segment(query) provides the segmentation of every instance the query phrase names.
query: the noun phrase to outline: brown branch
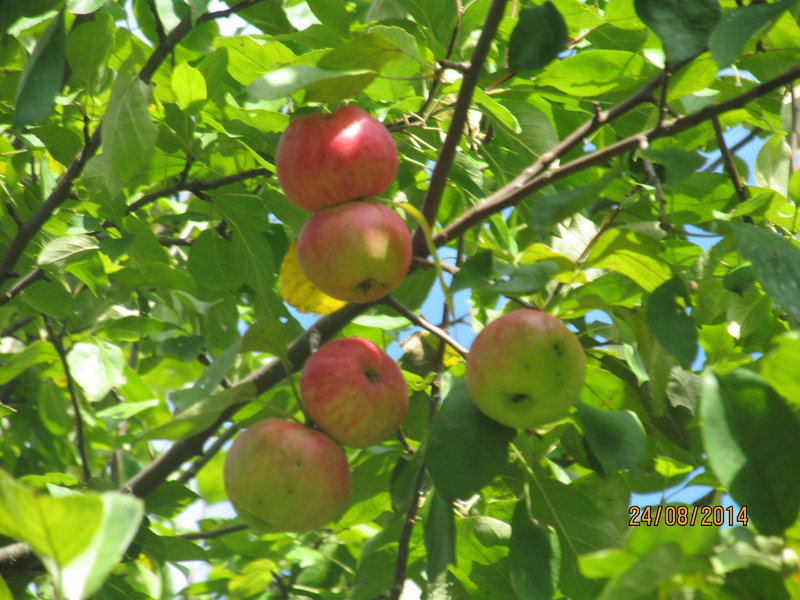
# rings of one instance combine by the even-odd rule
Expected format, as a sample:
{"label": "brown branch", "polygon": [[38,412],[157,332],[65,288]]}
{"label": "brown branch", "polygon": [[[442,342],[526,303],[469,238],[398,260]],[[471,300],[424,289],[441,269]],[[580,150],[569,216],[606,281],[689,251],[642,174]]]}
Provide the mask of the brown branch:
{"label": "brown branch", "polygon": [[464,358],[469,354],[468,350],[451,337],[447,332],[419,316],[391,296],[388,296],[381,301],[387,306],[394,310],[414,324],[428,331],[449,345],[455,350]]}
{"label": "brown branch", "polygon": [[410,542],[416,520],[416,516],[419,508],[419,499],[424,479],[426,462],[423,456],[415,482],[412,499],[405,516],[403,527],[401,534],[398,540],[398,550],[392,587],[389,596],[389,600],[398,600],[402,594],[403,589],[406,578],[406,573],[410,550]]}
{"label": "brown branch", "polygon": [[205,532],[193,532],[176,536],[186,540],[199,540],[214,539],[228,534],[233,533],[247,529],[247,525],[241,524],[237,524]]}
{"label": "brown branch", "polygon": [[223,433],[218,436],[215,440],[203,454],[193,461],[191,465],[178,477],[178,481],[182,483],[186,483],[193,479],[197,474],[222,448],[228,441],[234,437],[239,430],[238,426],[234,424],[228,427]]}
{"label": "brown branch", "polygon": [[200,179],[188,181],[182,180],[172,185],[144,195],[126,208],[126,214],[133,212],[160,198],[169,197],[181,191],[189,191],[196,195],[200,194],[205,191],[222,187],[231,183],[239,182],[251,178],[261,176],[266,177],[272,175],[272,172],[264,168],[255,168],[215,179]]}
{"label": "brown branch", "polygon": [[50,341],[56,350],[63,368],[66,380],[68,391],[75,416],[76,434],[76,440],[78,452],[81,460],[84,481],[87,482],[91,479],[91,473],[89,460],[84,432],[84,426],[77,395],[75,388],[75,382],[70,369],[67,359],[67,354],[65,350],[60,336],[56,334],[49,317],[43,316],[44,322]]}
{"label": "brown branch", "polygon": [[[734,154],[739,150],[752,141],[762,133],[761,128],[753,128],[749,133],[730,148],[731,153]],[[713,172],[719,165],[723,163],[723,158],[721,154],[720,156],[703,168],[703,172]]]}
{"label": "brown branch", "polygon": [[733,155],[728,147],[724,137],[721,125],[717,116],[714,116],[711,120],[713,126],[725,169],[733,184],[740,203],[744,203],[747,199],[746,189],[735,164]]}
{"label": "brown branch", "polygon": [[[44,271],[41,267],[37,266],[19,280],[5,293],[0,298],[0,307],[6,304],[26,288],[37,281],[42,279],[47,280],[47,277]],[[0,280],[2,280],[1,275]]]}
{"label": "brown branch", "polygon": [[[430,181],[422,209],[422,213],[429,225],[434,225],[442,196],[445,188],[448,175],[454,161],[457,148],[467,121],[467,116],[471,105],[473,93],[496,32],[504,13],[507,0],[493,0],[487,14],[484,26],[469,61],[471,67],[464,72],[448,131],[431,175]],[[419,227],[414,235],[415,254],[423,255],[427,253],[423,231]]]}
{"label": "brown branch", "polygon": [[790,88],[790,173],[796,171],[799,165],[798,160],[798,100],[796,94],[794,84]]}
{"label": "brown branch", "polygon": [[9,336],[13,334],[20,329],[32,321],[33,321],[33,317],[23,317],[6,327],[0,330],[0,338]]}
{"label": "brown branch", "polygon": [[562,166],[545,171],[539,166],[544,159],[544,155],[537,162],[508,184],[495,192],[458,217],[446,228],[434,236],[434,244],[438,247],[457,237],[492,214],[514,205],[533,192],[591,166],[607,163],[611,159],[633,150],[645,142],[678,134],[723,113],[737,109],[773,90],[788,84],[800,77],[800,66],[796,66],[783,74],[760,84],[741,94],[718,104],[710,105],[692,114],[676,119],[664,122],[660,126],[618,141],[608,146],[576,159]]}

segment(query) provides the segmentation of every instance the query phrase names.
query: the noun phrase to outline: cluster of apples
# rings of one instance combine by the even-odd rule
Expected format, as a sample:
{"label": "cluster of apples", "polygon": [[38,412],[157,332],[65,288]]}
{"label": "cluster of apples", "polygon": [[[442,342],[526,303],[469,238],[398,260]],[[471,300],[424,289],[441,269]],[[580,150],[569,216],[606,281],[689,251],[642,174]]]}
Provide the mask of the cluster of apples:
{"label": "cluster of apples", "polygon": [[343,301],[362,303],[378,300],[388,294],[403,280],[410,266],[412,250],[411,236],[404,221],[388,206],[368,199],[385,192],[395,178],[399,163],[397,150],[391,135],[381,123],[357,106],[345,106],[329,114],[306,114],[293,119],[281,137],[276,154],[277,175],[287,199],[299,207],[313,213],[300,232],[297,242],[298,261],[301,269],[310,282],[324,293]]}
{"label": "cluster of apples", "polygon": [[[257,422],[241,433],[229,450],[224,467],[225,490],[242,521],[264,532],[314,530],[339,517],[346,509],[350,488],[350,469],[342,445],[364,448],[381,442],[397,429],[408,411],[408,390],[398,364],[372,342],[362,338],[345,338],[326,343],[305,362],[300,378],[300,399],[304,412],[319,429],[277,418]],[[297,242],[298,262],[305,275],[318,289],[337,299],[353,302],[374,302],[391,292],[407,274],[411,258],[411,238],[404,221],[386,205],[366,199],[382,193],[392,184],[398,168],[397,150],[390,134],[379,122],[359,108],[347,106],[329,114],[309,114],[294,119],[281,137],[277,152],[277,175],[289,201],[313,213],[301,231]],[[466,364],[466,384],[478,408],[489,417],[512,428],[536,429],[563,419],[578,398],[585,378],[586,358],[580,342],[562,321],[542,311],[516,310],[489,323],[473,341]]]}
{"label": "cluster of apples", "polygon": [[369,447],[386,439],[403,422],[408,406],[408,388],[399,366],[373,342],[362,338],[353,337],[334,340],[323,345],[306,362],[300,375],[300,394],[303,410],[321,431],[287,420],[275,418],[256,422],[239,435],[227,454],[224,469],[224,481],[228,497],[241,519],[253,528],[266,532],[289,531],[300,532],[316,529],[339,517],[346,508],[350,490],[350,472],[346,455],[339,444],[360,448]]}

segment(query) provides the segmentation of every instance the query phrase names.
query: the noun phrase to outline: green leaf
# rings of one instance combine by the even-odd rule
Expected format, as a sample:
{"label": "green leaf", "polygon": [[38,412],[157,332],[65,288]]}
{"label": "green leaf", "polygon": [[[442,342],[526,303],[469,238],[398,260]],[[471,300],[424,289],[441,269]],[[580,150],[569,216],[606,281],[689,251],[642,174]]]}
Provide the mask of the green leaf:
{"label": "green leaf", "polygon": [[171,519],[176,517],[200,497],[184,484],[174,480],[170,480],[162,483],[152,492],[148,494],[145,503],[145,507],[148,514],[155,514],[166,518]]}
{"label": "green leaf", "polygon": [[233,243],[224,239],[215,230],[205,230],[193,242],[189,253],[188,268],[191,275],[199,284],[211,290],[235,292],[244,283],[246,278],[243,263],[235,251]]}
{"label": "green leaf", "polygon": [[28,345],[20,352],[10,355],[3,355],[3,359],[0,363],[0,385],[7,383],[19,376],[20,373],[37,364],[45,363],[52,363],[58,361],[58,354],[51,343],[43,340],[36,340]]}
{"label": "green leaf", "polygon": [[607,474],[617,469],[635,469],[642,466],[646,453],[646,443],[647,437],[643,426],[636,414],[631,411],[612,411],[598,409],[578,402],[577,408],[584,430],[584,435],[589,448],[602,467],[603,472]]}
{"label": "green leaf", "polygon": [[[275,266],[272,249],[267,239],[263,234],[239,228],[232,237],[232,247],[237,260],[241,261],[247,273],[247,283],[258,293],[267,296],[273,291],[272,286],[275,280],[277,272]],[[233,227],[237,227],[237,223],[232,223]]]}
{"label": "green leaf", "polygon": [[318,85],[315,89],[315,95],[327,99],[319,101],[333,102],[343,99],[367,86],[376,76],[375,72],[367,69],[345,70],[324,69],[319,67],[307,65],[294,65],[280,68],[267,74],[253,82],[247,89],[249,95],[255,99],[266,100],[281,99],[301,89],[307,88],[313,84],[319,84],[326,83],[329,87],[325,88]]}
{"label": "green leaf", "polygon": [[385,64],[403,57],[403,52],[398,46],[374,32],[371,32],[360,36],[337,47],[323,56],[317,64],[318,68],[343,70],[352,69],[366,69],[378,72]]}
{"label": "green leaf", "polygon": [[108,68],[106,62],[113,46],[114,34],[114,26],[113,19],[110,15],[98,14],[93,21],[82,23],[70,32],[66,45],[66,58],[71,68],[75,73],[86,85],[90,93],[94,91],[103,71]]}
{"label": "green leaf", "polygon": [[508,54],[509,66],[512,70],[521,71],[540,69],[557,58],[558,54],[564,49],[568,39],[568,34],[566,24],[560,12],[551,2],[548,1],[541,5],[530,8],[524,8],[520,13],[518,22],[511,34],[508,47]]}
{"label": "green leaf", "polygon": [[55,98],[60,90],[64,72],[66,40],[64,14],[62,10],[36,41],[36,46],[27,62],[17,87],[15,101],[14,127],[20,128],[40,122],[48,115],[54,106]]}
{"label": "green leaf", "polygon": [[651,238],[645,237],[634,232],[615,229],[605,233],[595,245],[584,265],[585,267],[604,268],[618,272],[629,277],[647,291],[651,292],[671,277],[671,270],[669,265],[658,257],[659,243]]}
{"label": "green leaf", "polygon": [[78,343],[73,346],[67,354],[67,361],[73,378],[83,390],[90,401],[100,401],[113,387],[125,384],[124,369],[125,363],[122,351],[119,347],[105,343],[96,344]]}
{"label": "green leaf", "polygon": [[31,132],[42,141],[53,158],[63,165],[69,165],[81,148],[82,142],[79,136],[74,132],[66,128],[53,125],[47,125],[33,128]]}
{"label": "green leaf", "polygon": [[96,251],[99,247],[96,241],[91,237],[87,235],[73,235],[55,238],[45,244],[40,253],[37,262],[41,266],[55,264],[60,267],[72,262],[86,257],[86,255]]}
{"label": "green leaf", "polygon": [[657,547],[631,565],[627,570],[611,579],[599,597],[600,600],[638,600],[659,589],[662,583],[670,579],[680,569],[682,556],[680,548],[675,542]]}
{"label": "green leaf", "polygon": [[676,357],[684,368],[690,368],[697,353],[698,334],[694,320],[691,314],[687,314],[687,310],[691,311],[691,300],[690,293],[686,285],[680,277],[674,277],[662,284],[651,293],[647,301],[647,314],[648,322],[659,343],[671,354]]}
{"label": "green leaf", "polygon": [[506,463],[508,442],[515,436],[516,431],[488,418],[475,406],[464,382],[460,381],[447,396],[431,427],[427,445],[428,469],[436,488],[443,498],[468,498],[478,489],[490,482],[501,470]]}
{"label": "green leaf", "polygon": [[769,295],[796,321],[800,321],[800,249],[788,239],[762,228],[748,224],[732,224],[741,254],[752,262],[757,278]]}
{"label": "green leaf", "polygon": [[142,501],[128,494],[108,492],[100,495],[102,506],[102,520],[90,544],[82,554],[63,568],[61,574],[65,596],[69,600],[83,600],[98,590],[130,544],[138,529],[144,513]]}
{"label": "green leaf", "polygon": [[531,486],[531,515],[543,526],[552,526],[558,534],[561,550],[561,566],[559,578],[561,590],[570,597],[595,598],[598,585],[582,576],[578,570],[577,555],[620,545],[621,535],[610,520],[584,495],[574,487],[551,479],[538,477]]}
{"label": "green leaf", "polygon": [[798,0],[782,0],[777,2],[768,4],[750,4],[746,6],[740,6],[725,14],[712,31],[709,40],[709,45],[712,56],[720,68],[725,68],[733,63],[748,40],[754,37],[763,35],[769,27],[773,25],[783,13],[795,4]]}
{"label": "green leaf", "polygon": [[767,354],[760,362],[762,375],[770,385],[786,399],[794,405],[795,409],[800,408],[800,369],[793,368],[794,365],[800,365],[800,334],[796,331],[792,331],[772,339],[777,343],[777,347]]}
{"label": "green leaf", "polygon": [[62,283],[55,280],[49,281],[37,281],[26,289],[21,296],[24,302],[37,311],[58,319],[68,319],[74,315],[75,299],[64,287]]}
{"label": "green leaf", "polygon": [[87,14],[92,13],[103,7],[110,0],[67,0],[67,9],[70,13],[77,14]]}
{"label": "green leaf", "polygon": [[316,17],[325,25],[345,36],[349,33],[350,16],[341,0],[308,0],[308,6]]}
{"label": "green leaf", "polygon": [[748,516],[761,534],[768,535],[780,535],[797,520],[800,500],[800,428],[797,418],[784,401],[759,375],[744,369],[738,369],[724,376],[716,376],[710,372],[705,373],[701,406],[702,436],[710,467],[738,505],[747,506]]}
{"label": "green leaf", "polygon": [[638,16],[649,28],[653,30],[662,42],[667,60],[672,63],[677,63],[690,58],[702,52],[706,47],[709,35],[720,19],[721,13],[717,0],[634,0],[634,5]]}
{"label": "green leaf", "polygon": [[447,570],[448,565],[456,563],[455,550],[456,534],[453,510],[450,502],[444,499],[435,490],[428,501],[428,508],[424,523],[424,537],[426,552],[426,571],[429,582],[437,578],[441,573]]}
{"label": "green leaf", "polygon": [[519,600],[551,600],[557,587],[560,568],[560,548],[559,539],[553,527],[545,527],[535,523],[531,519],[525,498],[517,502],[511,522],[512,530],[509,554],[509,569],[513,586]]}
{"label": "green leaf", "polygon": [[156,129],[151,120],[149,110],[150,87],[138,78],[128,75],[120,75],[114,85],[105,115],[101,125],[101,134],[103,142],[102,164],[105,183],[111,192],[116,192],[142,170],[149,161],[154,150],[157,134]]}
{"label": "green leaf", "polygon": [[176,98],[179,107],[183,110],[195,111],[203,104],[207,97],[206,82],[201,72],[188,64],[186,61],[182,61],[173,71],[171,82],[173,92]]}
{"label": "green leaf", "polygon": [[755,178],[757,185],[771,189],[788,198],[789,184],[791,173],[791,149],[786,140],[786,134],[781,132],[774,135],[764,143],[758,153],[755,163]]}
{"label": "green leaf", "polygon": [[590,50],[548,65],[541,74],[537,76],[537,85],[550,85],[566,93],[582,97],[590,97],[622,89],[629,89],[641,84],[641,79],[655,74],[655,67],[641,56],[627,52],[612,50]]}

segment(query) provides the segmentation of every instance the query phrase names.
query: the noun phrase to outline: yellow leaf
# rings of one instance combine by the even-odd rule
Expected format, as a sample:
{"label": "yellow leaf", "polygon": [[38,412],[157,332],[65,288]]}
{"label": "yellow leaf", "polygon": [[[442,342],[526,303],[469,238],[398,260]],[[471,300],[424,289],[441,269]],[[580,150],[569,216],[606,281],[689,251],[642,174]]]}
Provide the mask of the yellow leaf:
{"label": "yellow leaf", "polygon": [[296,249],[296,241],[292,243],[283,260],[281,266],[279,284],[283,299],[300,312],[306,313],[327,314],[334,312],[346,304],[345,302],[335,299],[318,290],[305,276],[299,266]]}

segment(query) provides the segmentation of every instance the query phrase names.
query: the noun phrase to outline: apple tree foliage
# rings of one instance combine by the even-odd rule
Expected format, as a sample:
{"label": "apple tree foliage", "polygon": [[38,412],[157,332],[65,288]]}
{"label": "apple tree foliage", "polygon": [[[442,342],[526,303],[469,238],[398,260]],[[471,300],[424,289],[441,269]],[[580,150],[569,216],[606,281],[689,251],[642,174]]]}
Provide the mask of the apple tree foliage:
{"label": "apple tree foliage", "polygon": [[[0,599],[258,598],[263,599],[777,599],[800,598],[800,333],[800,177],[798,173],[800,6],[795,0],[227,0],[10,0],[0,10]],[[275,415],[303,420],[296,394],[297,372],[313,348],[338,334],[372,338],[396,357],[413,392],[401,435],[364,450],[347,449],[354,484],[347,512],[324,529],[304,534],[259,534],[242,526],[227,505],[220,477],[225,451],[241,426]],[[274,174],[274,149],[292,114],[334,109],[346,102],[365,108],[390,128],[401,155],[399,175],[386,195],[416,233],[413,269],[391,297],[371,305],[340,305],[299,284],[290,248],[308,214],[286,203]],[[588,357],[587,379],[571,418],[544,431],[513,430],[489,420],[475,409],[465,387],[461,353],[482,325],[520,305],[558,315],[577,333]],[[431,225],[427,243],[412,210]]]}

